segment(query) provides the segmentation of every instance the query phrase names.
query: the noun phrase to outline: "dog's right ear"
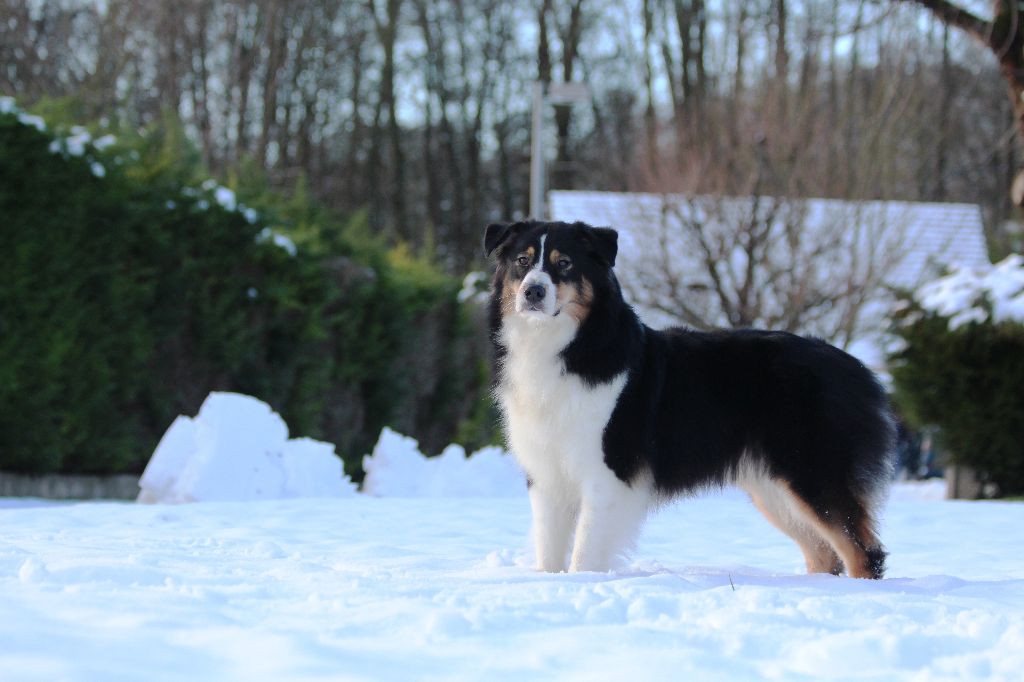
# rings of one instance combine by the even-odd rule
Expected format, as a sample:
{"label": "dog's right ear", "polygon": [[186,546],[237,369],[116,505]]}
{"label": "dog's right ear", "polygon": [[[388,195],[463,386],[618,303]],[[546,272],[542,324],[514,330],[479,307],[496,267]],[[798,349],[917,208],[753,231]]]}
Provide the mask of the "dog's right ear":
{"label": "dog's right ear", "polygon": [[519,223],[492,223],[486,227],[484,239],[485,256],[490,257],[493,252],[513,234]]}

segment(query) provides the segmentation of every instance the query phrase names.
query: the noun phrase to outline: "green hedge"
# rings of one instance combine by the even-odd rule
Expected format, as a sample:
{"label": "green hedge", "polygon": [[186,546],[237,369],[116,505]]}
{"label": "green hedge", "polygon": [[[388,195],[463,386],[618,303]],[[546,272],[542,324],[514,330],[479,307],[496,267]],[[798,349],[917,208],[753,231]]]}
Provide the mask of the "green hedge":
{"label": "green hedge", "polygon": [[[321,233],[318,244],[304,243],[296,256],[260,236],[267,222],[219,205],[210,189],[198,189],[195,155],[173,125],[110,149],[76,156],[54,147],[54,135],[21,123],[15,114],[0,114],[0,361],[0,470],[27,472],[105,473],[141,470],[162,433],[177,414],[194,414],[210,390],[233,390],[255,395],[280,410],[295,434],[334,441],[354,476],[383,424],[391,424],[421,438],[427,448],[440,449],[479,408],[483,387],[476,368],[483,349],[456,298],[457,283],[429,264],[366,239],[345,237],[360,230],[307,210],[314,219],[302,235]],[[93,164],[98,161],[106,171],[99,177]]]}
{"label": "green hedge", "polygon": [[949,331],[947,318],[912,307],[906,310],[898,332],[906,343],[905,348],[890,358],[897,402],[914,424],[938,426],[954,462],[974,468],[986,480],[997,484],[1002,495],[1024,493],[1024,326],[1012,323],[971,323]]}

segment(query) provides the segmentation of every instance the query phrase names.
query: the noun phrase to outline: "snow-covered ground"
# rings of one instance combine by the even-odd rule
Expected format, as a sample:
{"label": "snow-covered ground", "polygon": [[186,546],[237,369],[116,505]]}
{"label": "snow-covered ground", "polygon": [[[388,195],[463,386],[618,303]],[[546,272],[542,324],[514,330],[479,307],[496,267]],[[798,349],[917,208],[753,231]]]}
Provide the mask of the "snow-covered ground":
{"label": "snow-covered ground", "polygon": [[736,492],[690,499],[654,515],[628,567],[611,574],[540,574],[529,568],[527,497],[404,499],[372,496],[162,505],[92,503],[34,506],[6,499],[0,506],[0,680],[334,680],[499,679],[676,680],[827,679],[930,680],[1021,679],[1024,655],[1024,503],[936,501],[937,484],[897,488],[885,511],[882,535],[891,551],[889,577],[880,582],[802,574],[801,554]]}

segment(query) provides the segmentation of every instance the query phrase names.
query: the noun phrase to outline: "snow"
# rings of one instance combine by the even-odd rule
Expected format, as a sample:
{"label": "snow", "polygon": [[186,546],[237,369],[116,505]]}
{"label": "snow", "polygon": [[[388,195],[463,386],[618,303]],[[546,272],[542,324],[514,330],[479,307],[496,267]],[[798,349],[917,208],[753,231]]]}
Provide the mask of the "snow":
{"label": "snow", "polygon": [[208,179],[202,183],[201,188],[207,192],[212,192],[216,203],[229,212],[235,212],[239,210],[239,205],[234,191],[229,188],[219,185],[216,180]]}
{"label": "snow", "polygon": [[68,154],[72,156],[80,157],[85,155],[88,146],[92,139],[90,133],[84,127],[76,126],[71,129],[71,133],[68,137],[64,138],[64,144]]}
{"label": "snow", "polygon": [[238,394],[214,392],[207,397],[195,419],[180,415],[166,431],[141,477],[139,501],[174,503],[225,500],[244,500],[342,496],[354,494],[354,486],[343,473],[341,460],[336,456],[332,445],[306,438],[289,439],[287,426],[282,418],[267,405],[253,397]]}
{"label": "snow", "polygon": [[1024,503],[929,501],[895,494],[886,508],[881,531],[891,552],[889,578],[878,582],[804,574],[798,549],[762,519],[743,496],[732,492],[683,501],[653,516],[635,554],[620,571],[602,574],[542,574],[531,570],[528,549],[529,506],[526,497],[416,499],[353,497],[249,502],[209,502],[179,506],[106,503],[0,508],[0,676],[5,680],[115,680],[248,679],[256,680],[563,679],[749,679],[1017,680],[1024,661]]}
{"label": "snow", "polygon": [[19,122],[27,126],[33,127],[40,132],[46,132],[46,125],[44,120],[38,116],[25,113],[19,113],[18,118]]}
{"label": "snow", "polygon": [[103,151],[116,144],[116,137],[110,134],[99,137],[92,141],[93,146],[99,151]]}
{"label": "snow", "polygon": [[[105,178],[107,169],[97,160],[91,157],[90,148],[101,151],[107,148],[116,142],[116,138],[109,134],[94,140],[88,130],[81,126],[75,126],[70,129],[70,134],[66,136],[55,136],[48,146],[48,150],[54,154],[59,154],[65,157],[85,157],[89,164],[90,171],[96,178]],[[33,127],[40,132],[47,132],[47,126],[45,120],[38,116],[29,114],[20,109],[12,97],[0,97],[0,114],[15,114],[22,125]]]}
{"label": "snow", "polygon": [[465,450],[459,445],[450,445],[437,457],[427,458],[419,449],[417,441],[385,427],[382,432],[371,456],[364,457],[363,467],[366,474],[362,490],[369,495],[385,497],[520,497],[526,494],[525,477],[513,458],[498,447],[486,447],[467,458]]}
{"label": "snow", "polygon": [[[88,129],[82,126],[72,126],[67,136],[55,134],[48,147],[50,152],[67,158],[72,157],[84,158],[89,164],[90,171],[96,178],[105,178],[108,169],[94,157],[93,152],[103,152],[117,143],[115,135],[107,134],[94,139]],[[208,179],[201,184],[201,190],[212,195],[213,201],[227,211],[241,214],[249,224],[257,224],[261,214],[239,202],[234,191],[219,184],[216,180]],[[0,101],[0,114],[14,114],[21,124],[33,127],[42,132],[47,132],[48,128],[44,119],[27,113],[20,109],[13,97],[1,96]],[[291,254],[295,255],[295,245],[290,239],[274,232],[266,237]],[[191,198],[200,197],[200,190],[186,187],[181,190],[182,195]],[[195,205],[200,210],[205,211],[210,209],[212,205],[208,199],[199,198]],[[137,151],[131,150],[128,156],[135,161],[139,159]],[[113,157],[112,162],[117,165],[123,163],[122,157]],[[174,207],[174,201],[167,201],[168,210]]]}
{"label": "snow", "polygon": [[478,271],[472,271],[464,277],[461,288],[457,295],[457,299],[460,303],[470,301],[480,305],[486,304],[489,299],[489,277],[486,272]]}
{"label": "snow", "polygon": [[230,211],[235,211],[238,206],[237,200],[234,192],[226,187],[218,187],[214,193],[217,203],[227,210]]}
{"label": "snow", "polygon": [[298,253],[295,243],[288,237],[273,230],[269,227],[265,227],[257,236],[257,242],[260,243],[271,241],[273,244],[286,251],[289,255],[294,256]]}
{"label": "snow", "polygon": [[949,318],[948,326],[951,331],[971,322],[980,323],[991,321],[995,323],[1010,322],[1024,322],[1024,255],[1012,254],[995,265],[984,267],[954,267],[949,274],[919,287],[914,297],[924,310]]}

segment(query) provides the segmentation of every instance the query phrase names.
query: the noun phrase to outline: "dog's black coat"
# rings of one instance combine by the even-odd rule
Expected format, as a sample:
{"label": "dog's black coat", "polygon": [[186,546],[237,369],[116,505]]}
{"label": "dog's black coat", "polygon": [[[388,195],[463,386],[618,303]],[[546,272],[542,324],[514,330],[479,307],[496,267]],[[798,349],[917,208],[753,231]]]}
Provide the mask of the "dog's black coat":
{"label": "dog's black coat", "polygon": [[[703,332],[679,328],[655,330],[642,324],[623,296],[611,268],[615,258],[615,232],[598,232],[583,224],[529,222],[489,226],[484,242],[488,253],[497,251],[498,261],[490,310],[491,335],[498,364],[506,351],[500,340],[502,288],[517,253],[546,233],[548,246],[574,255],[571,275],[552,272],[552,279],[585,277],[594,288],[593,302],[574,339],[561,353],[565,369],[592,385],[604,383],[625,371],[629,376],[603,435],[604,462],[622,480],[631,484],[640,473],[650,472],[656,491],[669,496],[727,483],[745,453],[762,462],[770,476],[783,481],[818,513],[852,532],[863,523],[871,523],[869,500],[889,478],[894,432],[888,398],[872,373],[853,357],[823,341],[782,332],[748,330]],[[880,547],[864,546],[874,573],[881,576],[884,553]]]}

